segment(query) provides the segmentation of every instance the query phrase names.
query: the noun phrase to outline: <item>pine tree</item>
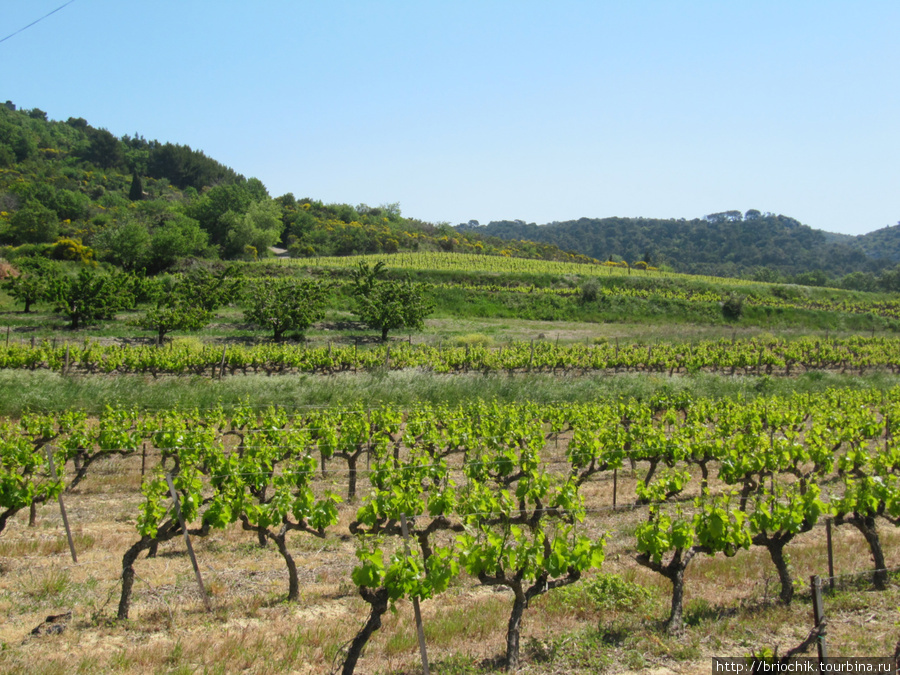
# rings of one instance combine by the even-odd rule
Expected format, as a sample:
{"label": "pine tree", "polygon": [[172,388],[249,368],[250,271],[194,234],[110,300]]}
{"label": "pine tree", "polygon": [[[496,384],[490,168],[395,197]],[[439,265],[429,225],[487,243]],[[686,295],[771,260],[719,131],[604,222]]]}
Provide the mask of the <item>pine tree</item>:
{"label": "pine tree", "polygon": [[129,196],[132,201],[139,201],[143,199],[143,191],[142,182],[136,171],[133,173]]}

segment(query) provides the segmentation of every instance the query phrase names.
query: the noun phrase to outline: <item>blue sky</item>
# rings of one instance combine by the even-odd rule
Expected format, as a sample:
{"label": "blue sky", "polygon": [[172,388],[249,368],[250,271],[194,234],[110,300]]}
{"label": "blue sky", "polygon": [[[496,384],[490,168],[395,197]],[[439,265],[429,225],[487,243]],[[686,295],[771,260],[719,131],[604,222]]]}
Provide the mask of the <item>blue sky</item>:
{"label": "blue sky", "polygon": [[[781,212],[815,228],[858,235],[900,221],[900,4],[896,0],[856,2],[762,0],[593,2],[557,1],[323,1],[76,0],[48,18],[0,44],[0,99],[45,110],[52,119],[83,117],[96,128],[190,145],[246,175],[260,177],[274,197],[287,192],[328,202],[381,204],[399,202],[404,215],[434,222],[513,219],[542,223],[585,217],[628,216],[691,218],[729,209]],[[0,0],[0,39],[62,5],[65,0]]]}

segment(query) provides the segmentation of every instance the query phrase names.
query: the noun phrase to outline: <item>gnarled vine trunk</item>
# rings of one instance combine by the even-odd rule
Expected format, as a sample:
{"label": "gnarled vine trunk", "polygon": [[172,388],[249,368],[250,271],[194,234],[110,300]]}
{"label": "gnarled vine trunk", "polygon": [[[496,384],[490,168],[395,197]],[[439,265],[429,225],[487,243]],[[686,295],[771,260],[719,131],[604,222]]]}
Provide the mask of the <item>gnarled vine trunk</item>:
{"label": "gnarled vine trunk", "polygon": [[856,528],[864,537],[870,549],[874,565],[873,581],[877,591],[886,590],[888,579],[884,555],[874,515],[864,515],[857,512],[850,514],[840,514],[834,519],[837,525],[849,524]]}
{"label": "gnarled vine trunk", "polygon": [[522,589],[520,584],[515,587],[511,587],[514,593],[514,601],[509,620],[506,641],[506,666],[507,670],[514,670],[518,668],[519,663],[520,641],[520,632],[522,617],[528,603],[525,594]]}
{"label": "gnarled vine trunk", "polygon": [[786,605],[790,605],[794,596],[793,581],[784,554],[784,547],[787,542],[783,541],[771,542],[767,547],[771,558],[776,568],[781,586],[779,597],[780,601]]}
{"label": "gnarled vine trunk", "polygon": [[[182,533],[180,526],[176,520],[170,520],[159,527],[155,537],[143,536],[129,548],[123,556],[122,567],[122,588],[117,615],[118,620],[127,620],[130,608],[131,596],[135,577],[134,564],[142,551],[147,550],[155,554],[159,543],[168,541]],[[206,536],[209,532],[209,524],[204,524],[201,528],[194,530],[188,530],[189,534],[196,536]]]}
{"label": "gnarled vine trunk", "polygon": [[670,614],[665,624],[666,631],[671,634],[680,633],[683,629],[684,572],[696,553],[701,549],[697,547],[686,549],[677,549],[669,563],[665,565],[654,561],[644,554],[638,555],[635,560],[640,564],[666,577],[672,584],[672,593]]}
{"label": "gnarled vine trunk", "polygon": [[342,675],[353,675],[356,665],[365,645],[374,632],[382,627],[381,617],[388,611],[388,589],[384,587],[374,589],[359,587],[360,596],[371,606],[370,614],[364,626],[354,638],[350,646],[341,671]]}

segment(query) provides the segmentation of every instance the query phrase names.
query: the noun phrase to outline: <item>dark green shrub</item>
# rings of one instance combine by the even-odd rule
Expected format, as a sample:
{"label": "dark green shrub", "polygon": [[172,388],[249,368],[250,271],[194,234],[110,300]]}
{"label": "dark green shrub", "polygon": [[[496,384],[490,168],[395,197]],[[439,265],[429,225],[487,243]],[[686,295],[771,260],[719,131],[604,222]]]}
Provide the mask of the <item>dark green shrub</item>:
{"label": "dark green shrub", "polygon": [[744,297],[736,294],[732,294],[722,303],[722,314],[725,319],[731,321],[735,321],[741,318],[743,314],[743,309]]}

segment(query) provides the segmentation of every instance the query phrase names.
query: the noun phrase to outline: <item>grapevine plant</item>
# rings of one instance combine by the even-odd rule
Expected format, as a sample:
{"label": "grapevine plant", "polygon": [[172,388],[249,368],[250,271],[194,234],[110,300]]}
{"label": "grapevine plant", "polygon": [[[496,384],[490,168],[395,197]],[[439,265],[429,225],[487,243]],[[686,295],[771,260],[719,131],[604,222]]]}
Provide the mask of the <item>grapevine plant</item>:
{"label": "grapevine plant", "polygon": [[689,564],[699,552],[712,556],[720,552],[733,557],[742,548],[747,549],[751,543],[749,531],[745,527],[745,513],[733,508],[732,495],[714,496],[704,493],[694,501],[694,514],[685,513],[681,508],[669,509],[657,504],[650,507],[648,520],[637,528],[636,534],[638,555],[635,560],[643,566],[666,577],[672,585],[671,610],[664,626],[669,634],[683,631],[684,574]]}
{"label": "grapevine plant", "polygon": [[539,428],[525,426],[514,432],[510,427],[504,430],[478,455],[468,457],[463,470],[469,482],[461,492],[459,506],[467,529],[458,539],[459,560],[464,570],[487,586],[507,586],[513,593],[514,598],[508,623],[506,642],[506,666],[510,671],[519,666],[521,625],[524,613],[533,598],[554,589],[576,583],[587,569],[599,567],[604,558],[604,539],[591,539],[578,531],[578,525],[584,520],[585,510],[577,479],[573,476],[560,480],[548,475],[541,466],[539,453],[544,441]]}

